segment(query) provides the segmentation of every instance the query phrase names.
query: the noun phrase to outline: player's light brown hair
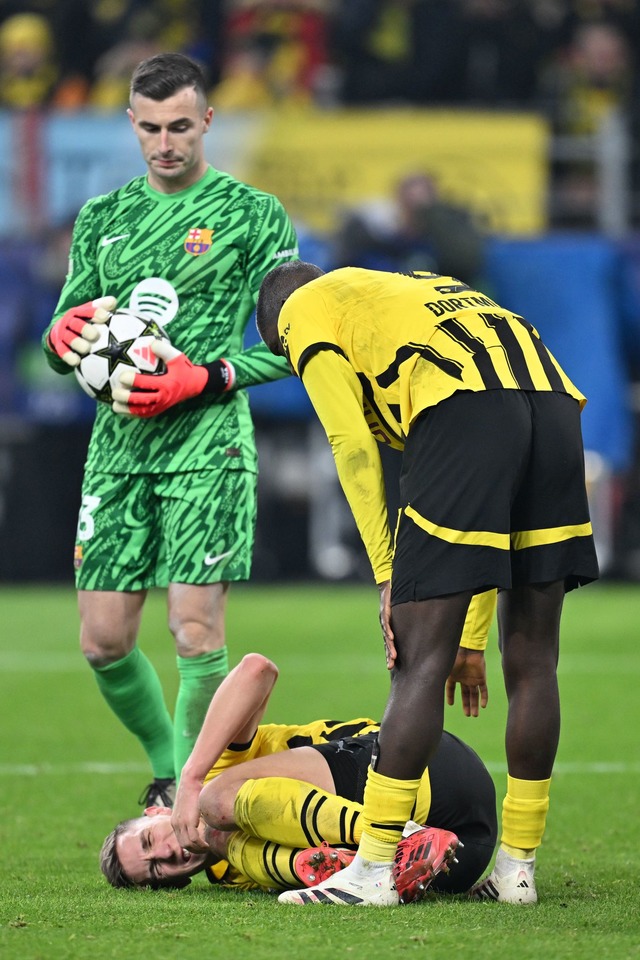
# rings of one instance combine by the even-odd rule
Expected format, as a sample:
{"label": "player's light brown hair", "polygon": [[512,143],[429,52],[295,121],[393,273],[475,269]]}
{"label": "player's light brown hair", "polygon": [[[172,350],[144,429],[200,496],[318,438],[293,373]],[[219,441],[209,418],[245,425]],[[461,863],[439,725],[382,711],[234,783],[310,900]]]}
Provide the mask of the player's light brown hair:
{"label": "player's light brown hair", "polygon": [[260,288],[256,309],[256,325],[261,338],[272,353],[280,356],[285,355],[278,335],[278,318],[283,304],[295,290],[323,275],[324,271],[314,264],[303,261],[291,261],[276,267],[266,274]]}
{"label": "player's light brown hair", "polygon": [[107,880],[114,888],[143,888],[150,889],[173,888],[180,888],[188,885],[191,881],[189,877],[174,877],[165,881],[152,881],[142,884],[137,884],[125,873],[117,852],[117,842],[119,838],[138,818],[131,818],[120,822],[106,837],[101,848],[99,857],[100,869]]}
{"label": "player's light brown hair", "polygon": [[137,65],[133,72],[130,84],[130,99],[137,94],[156,101],[163,101],[186,87],[193,87],[206,102],[207,96],[207,84],[203,69],[195,60],[183,54],[177,53],[161,53],[144,60]]}
{"label": "player's light brown hair", "polygon": [[99,857],[101,871],[109,883],[115,888],[128,888],[136,886],[125,873],[117,853],[116,843],[118,838],[134,821],[130,819],[121,822],[104,840]]}

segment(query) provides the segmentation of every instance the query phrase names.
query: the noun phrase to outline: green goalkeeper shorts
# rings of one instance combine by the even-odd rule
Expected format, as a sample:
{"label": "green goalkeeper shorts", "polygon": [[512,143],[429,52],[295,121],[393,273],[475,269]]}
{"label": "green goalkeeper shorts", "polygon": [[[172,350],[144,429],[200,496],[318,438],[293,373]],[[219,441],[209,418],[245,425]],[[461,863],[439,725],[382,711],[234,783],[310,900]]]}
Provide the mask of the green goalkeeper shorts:
{"label": "green goalkeeper shorts", "polygon": [[107,474],[91,471],[85,473],[76,539],[74,562],[77,588],[81,590],[136,591],[156,586],[165,587],[170,583],[207,584],[223,581],[248,580],[250,573],[256,522],[256,474],[245,470],[225,469],[221,470],[170,474]]}

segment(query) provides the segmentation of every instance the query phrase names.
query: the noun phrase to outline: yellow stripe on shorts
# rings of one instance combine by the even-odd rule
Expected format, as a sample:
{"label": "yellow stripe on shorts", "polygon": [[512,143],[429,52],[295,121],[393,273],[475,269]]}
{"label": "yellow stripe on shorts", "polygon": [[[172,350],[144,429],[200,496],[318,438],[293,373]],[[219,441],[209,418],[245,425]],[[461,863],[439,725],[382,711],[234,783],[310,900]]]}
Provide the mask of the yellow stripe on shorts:
{"label": "yellow stripe on shorts", "polygon": [[579,537],[592,535],[592,524],[588,522],[583,524],[545,528],[536,530],[524,531],[512,534],[512,545],[514,550],[520,550],[532,547],[553,544]]}
{"label": "yellow stripe on shorts", "polygon": [[505,550],[509,550],[511,546],[509,533],[497,533],[489,531],[462,531],[435,524],[423,517],[410,506],[406,506],[404,513],[420,527],[431,535],[451,543],[490,547]]}
{"label": "yellow stripe on shorts", "polygon": [[451,543],[490,547],[505,550],[519,550],[562,542],[574,538],[592,535],[592,524],[588,522],[583,524],[571,525],[516,532],[510,535],[488,531],[463,531],[438,525],[421,516],[413,507],[407,506],[404,511],[406,515],[429,534]]}

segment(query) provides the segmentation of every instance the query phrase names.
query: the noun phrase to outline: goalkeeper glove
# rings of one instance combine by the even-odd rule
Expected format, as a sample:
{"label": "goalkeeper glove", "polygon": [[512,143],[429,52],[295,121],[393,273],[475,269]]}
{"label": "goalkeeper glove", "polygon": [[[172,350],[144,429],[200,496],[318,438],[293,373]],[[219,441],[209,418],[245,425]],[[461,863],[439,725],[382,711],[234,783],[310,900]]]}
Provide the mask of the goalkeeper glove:
{"label": "goalkeeper glove", "polygon": [[118,386],[112,392],[113,399],[112,410],[117,413],[145,418],[156,416],[178,403],[204,393],[220,395],[233,387],[236,377],[232,364],[222,359],[203,365],[195,365],[181,352],[164,340],[159,340],[150,347],[156,355],[166,363],[166,372],[162,374],[141,374],[127,369],[121,373]]}
{"label": "goalkeeper glove", "polygon": [[70,309],[53,325],[47,337],[47,343],[50,349],[71,367],[77,366],[90,349],[90,344],[98,338],[98,332],[94,329],[93,324],[105,323],[117,306],[117,299],[112,296],[105,296]]}

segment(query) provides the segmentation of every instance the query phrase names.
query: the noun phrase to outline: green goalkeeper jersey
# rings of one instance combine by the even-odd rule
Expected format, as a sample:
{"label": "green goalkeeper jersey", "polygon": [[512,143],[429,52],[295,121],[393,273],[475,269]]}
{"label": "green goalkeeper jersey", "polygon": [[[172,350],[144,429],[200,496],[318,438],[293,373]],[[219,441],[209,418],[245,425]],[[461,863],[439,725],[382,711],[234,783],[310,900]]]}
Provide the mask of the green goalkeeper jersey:
{"label": "green goalkeeper jersey", "polygon": [[238,377],[233,391],[220,397],[207,394],[182,403],[151,419],[129,418],[114,414],[109,405],[98,403],[86,468],[113,473],[173,473],[231,466],[257,470],[257,458],[247,393],[242,388],[282,378],[290,373],[286,360],[274,357],[262,343],[243,351],[244,332],[255,305],[261,281],[269,269],[298,256],[295,230],[278,199],[210,167],[195,185],[172,195],[153,190],[144,175],[108,194],[91,199],[82,207],[74,226],[69,271],[51,324],[43,336],[48,363],[60,373],[72,371],[48,346],[45,339],[54,322],[70,308],[108,294],[118,297],[118,306],[155,319],[166,331],[172,343],[198,365],[223,357],[232,363]]}

